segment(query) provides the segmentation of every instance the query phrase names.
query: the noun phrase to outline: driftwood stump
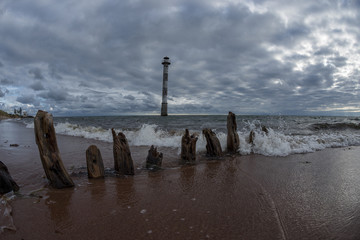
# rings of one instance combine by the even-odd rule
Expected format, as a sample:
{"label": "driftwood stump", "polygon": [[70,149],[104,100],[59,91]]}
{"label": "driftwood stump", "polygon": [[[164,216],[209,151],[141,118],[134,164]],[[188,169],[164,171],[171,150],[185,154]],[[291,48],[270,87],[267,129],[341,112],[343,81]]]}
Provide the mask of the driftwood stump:
{"label": "driftwood stump", "polygon": [[112,130],[113,142],[114,165],[114,169],[121,174],[128,175],[134,175],[134,168],[130,150],[126,136],[121,132],[119,132],[117,136],[116,133],[114,129],[110,129]]}
{"label": "driftwood stump", "polygon": [[218,157],[222,156],[222,150],[219,139],[217,137],[215,133],[210,129],[203,129],[203,134],[205,137],[207,142],[206,146],[207,152],[207,156],[212,157]]}
{"label": "driftwood stump", "polygon": [[148,155],[146,161],[146,168],[152,168],[156,169],[161,167],[162,163],[163,155],[162,153],[157,151],[157,148],[156,148],[152,145],[149,150],[148,153]]}
{"label": "driftwood stump", "polygon": [[194,162],[196,159],[196,143],[198,139],[194,134],[190,136],[189,130],[187,129],[186,129],[181,141],[181,158],[183,161],[190,162]]}
{"label": "driftwood stump", "polygon": [[255,133],[252,129],[249,134],[249,140],[247,141],[251,144],[254,144],[255,134]]}
{"label": "driftwood stump", "polygon": [[34,126],[36,142],[38,146],[39,151],[43,167],[45,171],[47,177],[53,187],[58,188],[73,187],[74,184],[68,173],[65,168],[61,159],[59,150],[57,145],[56,136],[55,130],[53,124],[53,119],[52,115],[44,111],[39,110],[34,120]]}
{"label": "driftwood stump", "polygon": [[228,130],[227,139],[227,151],[232,152],[237,152],[238,149],[240,144],[239,137],[237,132],[237,128],[236,117],[234,113],[230,112],[229,113],[227,117],[227,132]]}
{"label": "driftwood stump", "polygon": [[262,126],[262,131],[266,133],[267,135],[269,132],[266,126]]}
{"label": "driftwood stump", "polygon": [[19,190],[19,186],[16,183],[12,178],[9,172],[7,167],[4,163],[0,161],[0,194],[4,194],[13,191],[15,192]]}
{"label": "driftwood stump", "polygon": [[100,150],[94,145],[90,145],[86,151],[86,157],[88,176],[90,178],[103,178],[104,176],[104,166]]}
{"label": "driftwood stump", "polygon": [[[255,137],[256,135],[254,131],[255,130],[251,130],[249,134],[248,142],[252,144],[254,144]],[[267,126],[262,126],[262,131],[266,133],[264,134],[268,134],[269,132],[267,128],[265,127]]]}

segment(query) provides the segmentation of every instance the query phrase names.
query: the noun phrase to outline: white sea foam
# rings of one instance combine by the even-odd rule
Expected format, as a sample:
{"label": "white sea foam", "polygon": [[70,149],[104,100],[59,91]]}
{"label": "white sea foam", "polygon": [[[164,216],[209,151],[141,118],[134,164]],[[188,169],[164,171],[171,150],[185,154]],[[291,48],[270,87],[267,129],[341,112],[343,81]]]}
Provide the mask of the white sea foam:
{"label": "white sea foam", "polygon": [[267,133],[260,130],[255,131],[255,138],[252,144],[248,143],[248,137],[249,133],[246,134],[239,132],[240,140],[240,153],[245,155],[251,153],[251,152],[268,156],[286,156],[291,154],[312,152],[328,148],[360,145],[360,134],[323,133],[319,135],[285,135],[280,132],[276,132],[269,128]]}
{"label": "white sea foam", "polygon": [[[239,151],[242,155],[246,155],[252,153],[260,154],[268,156],[286,156],[291,154],[312,152],[327,148],[360,145],[360,133],[355,132],[351,133],[341,133],[335,132],[310,135],[286,135],[280,131],[275,131],[268,127],[268,134],[261,130],[261,125],[250,123],[246,128],[238,132],[240,140],[240,146]],[[180,154],[181,139],[184,131],[177,131],[169,132],[164,130],[153,124],[143,124],[140,129],[134,130],[128,130],[116,129],[117,132],[122,131],[126,136],[130,146],[148,146],[153,145],[161,147],[171,147],[179,149],[178,153]],[[100,127],[83,126],[67,123],[58,123],[55,126],[56,133],[60,134],[86,138],[99,140],[107,142],[112,142],[112,135],[110,129],[104,129]],[[201,152],[206,151],[206,140],[198,130],[197,152]],[[227,137],[226,133],[214,130],[221,144],[223,150],[225,150]],[[248,143],[250,130],[255,131],[255,137],[252,144]],[[27,128],[34,128],[33,124],[28,124]]]}
{"label": "white sea foam", "polygon": [[126,131],[128,130],[123,131],[127,138],[130,145],[135,146],[147,146],[152,145],[168,147],[178,147],[181,142],[181,133],[170,133],[166,131],[159,129],[157,125],[152,124],[152,125],[147,124],[143,124],[139,130],[131,131]]}

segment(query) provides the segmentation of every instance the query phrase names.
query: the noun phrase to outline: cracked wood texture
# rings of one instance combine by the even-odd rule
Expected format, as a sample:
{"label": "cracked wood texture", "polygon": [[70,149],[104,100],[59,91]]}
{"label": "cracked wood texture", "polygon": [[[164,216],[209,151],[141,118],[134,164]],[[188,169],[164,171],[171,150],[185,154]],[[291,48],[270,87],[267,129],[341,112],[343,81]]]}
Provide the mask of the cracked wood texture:
{"label": "cracked wood texture", "polygon": [[114,169],[121,174],[126,175],[134,175],[134,167],[128,142],[125,135],[121,132],[120,131],[117,135],[114,129],[112,128],[113,143],[114,165]]}
{"label": "cracked wood texture", "polygon": [[187,129],[185,129],[185,133],[182,138],[181,143],[181,159],[186,162],[195,162],[196,158],[196,143],[198,139],[194,134],[190,136],[189,130]]}
{"label": "cracked wood texture", "polygon": [[227,132],[228,130],[227,139],[227,151],[230,152],[237,152],[239,148],[240,144],[239,137],[237,132],[237,128],[236,117],[234,113],[230,112],[229,113],[227,117]]}
{"label": "cracked wood texture", "polygon": [[47,177],[50,182],[50,185],[55,188],[59,188],[73,187],[74,184],[68,173],[65,168],[61,159],[59,150],[57,144],[56,135],[55,130],[53,124],[53,118],[51,114],[44,111],[39,110],[34,120],[34,127],[36,142],[38,146],[39,151],[42,164]]}
{"label": "cracked wood texture", "polygon": [[103,178],[104,176],[105,171],[104,170],[104,166],[103,161],[100,150],[94,145],[90,145],[86,151],[86,157],[88,176],[90,178]]}
{"label": "cracked wood texture", "polygon": [[161,168],[163,158],[163,154],[162,153],[157,151],[157,148],[156,148],[152,145],[149,150],[148,153],[148,155],[146,161],[146,168],[152,168],[156,169]]}
{"label": "cracked wood texture", "polygon": [[219,139],[217,137],[215,133],[210,129],[207,128],[202,130],[204,136],[205,136],[207,144],[206,143],[207,155],[209,157],[221,157],[222,155],[222,150]]}

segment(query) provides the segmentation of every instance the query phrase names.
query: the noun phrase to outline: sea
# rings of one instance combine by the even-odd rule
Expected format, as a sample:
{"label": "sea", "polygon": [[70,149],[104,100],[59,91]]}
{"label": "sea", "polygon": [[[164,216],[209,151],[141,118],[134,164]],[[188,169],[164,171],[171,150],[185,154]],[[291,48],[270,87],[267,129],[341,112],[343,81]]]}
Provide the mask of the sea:
{"label": "sea", "polygon": [[[259,116],[243,115],[236,116],[238,134],[240,139],[239,153],[243,155],[254,154],[259,154],[267,156],[286,156],[292,154],[307,153],[329,148],[360,146],[360,117],[309,116],[298,116],[264,115]],[[124,133],[130,146],[151,146],[177,148],[180,155],[181,139],[185,129],[189,129],[190,133],[198,135],[197,152],[206,152],[206,141],[202,134],[202,129],[209,128],[213,130],[219,139],[223,149],[226,149],[227,129],[227,115],[172,115],[165,117],[149,115],[151,116],[130,116],[74,117],[54,117],[54,124],[56,133],[84,138],[100,140],[106,142],[112,142],[111,128]],[[22,119],[23,123],[29,128],[34,128],[33,119]],[[249,144],[249,135],[252,130],[255,134],[255,139]],[[263,126],[267,128],[267,132],[262,130]]]}

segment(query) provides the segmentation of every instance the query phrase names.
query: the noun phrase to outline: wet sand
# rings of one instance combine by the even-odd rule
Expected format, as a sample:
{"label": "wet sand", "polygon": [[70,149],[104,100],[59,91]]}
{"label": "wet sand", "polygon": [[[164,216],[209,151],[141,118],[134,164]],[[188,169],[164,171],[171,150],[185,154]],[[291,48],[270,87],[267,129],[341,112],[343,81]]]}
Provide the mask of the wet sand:
{"label": "wet sand", "polygon": [[[136,176],[124,177],[117,177],[110,173],[105,179],[89,180],[86,174],[85,151],[89,145],[95,144],[100,148],[106,168],[112,168],[112,144],[87,139],[64,136],[57,137],[59,147],[64,164],[71,174],[77,187],[70,189],[55,190],[47,185],[35,140],[33,131],[11,121],[0,121],[0,160],[7,165],[12,176],[21,188],[20,193],[8,203],[12,206],[12,215],[16,231],[6,230],[0,234],[0,239],[177,239],[360,239],[360,147],[329,149],[313,153],[293,155],[285,157],[268,157],[256,155],[240,156],[227,156],[221,161],[208,161],[201,155],[197,164],[192,166],[178,166],[178,149],[160,148],[164,155],[164,171],[150,172],[141,168],[145,163],[148,147],[131,147],[132,154],[136,168]],[[20,147],[9,147],[14,143]],[[5,220],[0,218],[0,225]]]}

